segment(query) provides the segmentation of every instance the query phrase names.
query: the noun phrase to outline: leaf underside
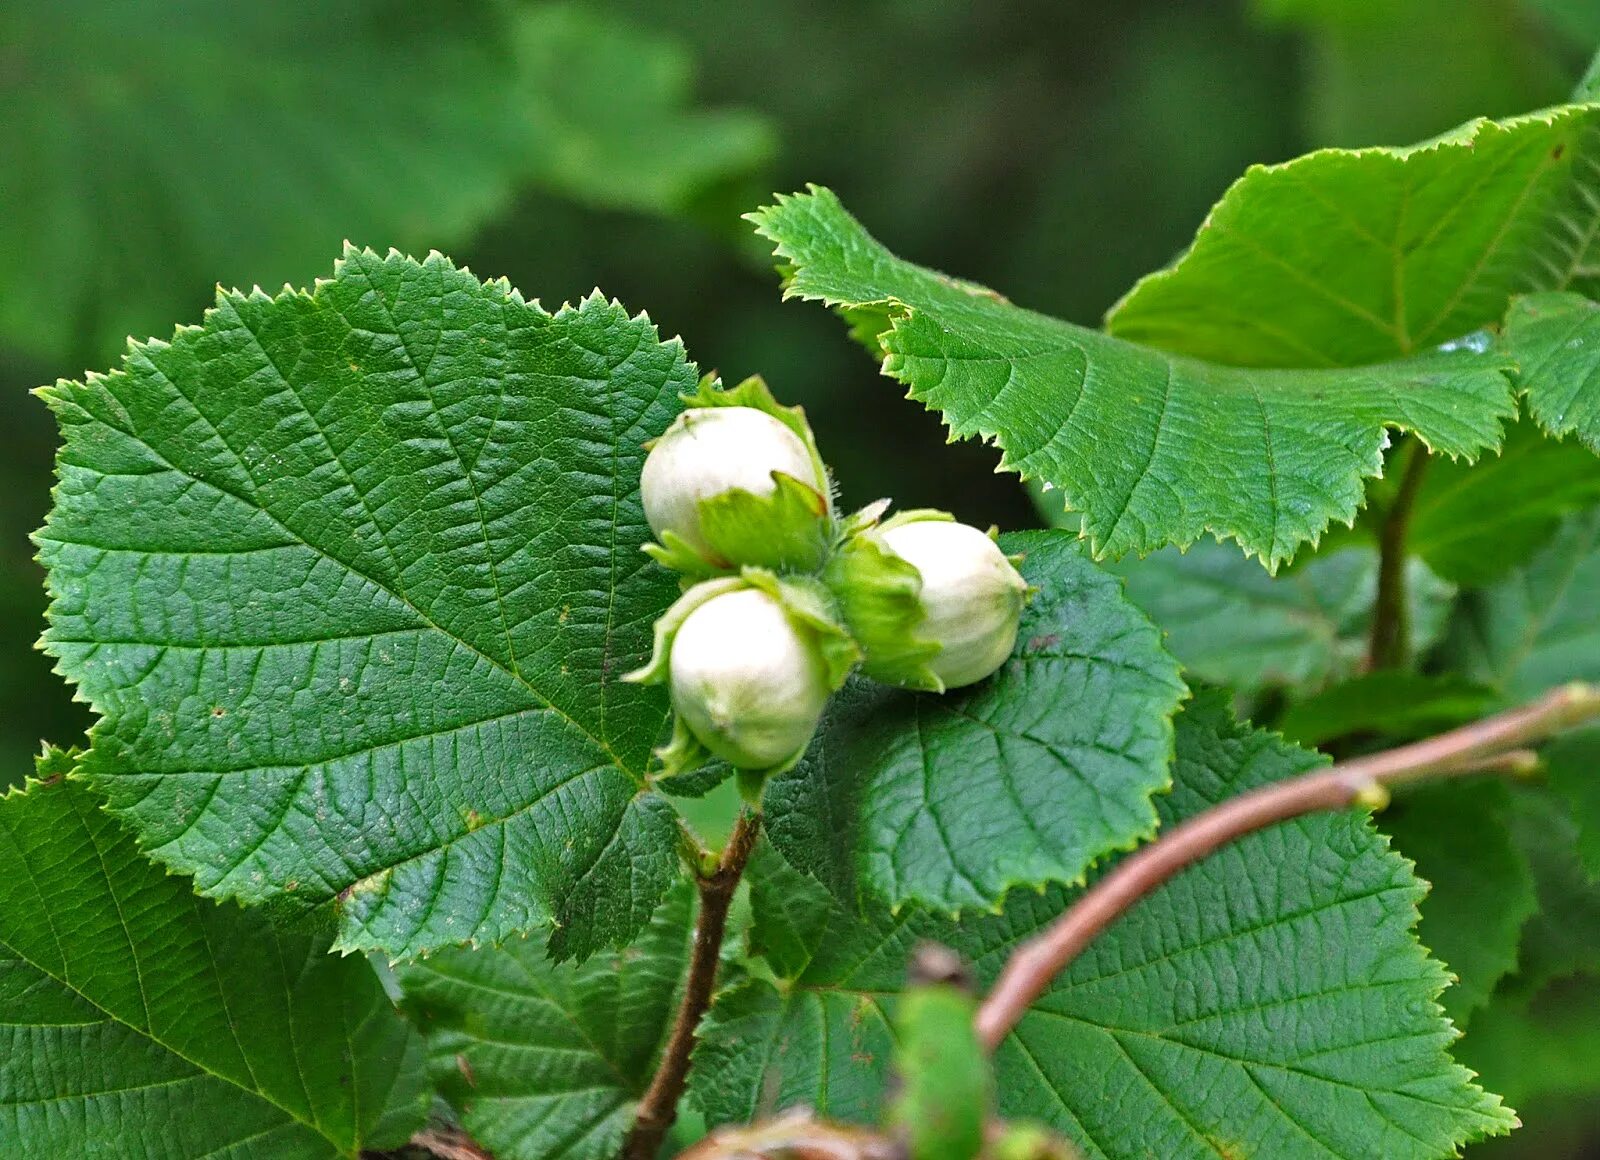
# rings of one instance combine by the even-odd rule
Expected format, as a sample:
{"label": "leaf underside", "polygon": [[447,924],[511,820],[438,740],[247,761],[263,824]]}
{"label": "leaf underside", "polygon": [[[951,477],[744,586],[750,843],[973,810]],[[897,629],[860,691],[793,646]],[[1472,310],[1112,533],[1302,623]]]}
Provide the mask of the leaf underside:
{"label": "leaf underside", "polygon": [[787,276],[786,294],[842,307],[883,358],[883,372],[907,385],[911,397],[942,414],[954,437],[982,436],[1002,448],[1001,467],[1058,487],[1068,507],[1083,513],[1083,528],[1097,555],[1143,554],[1170,543],[1188,545],[1207,533],[1234,540],[1273,570],[1335,520],[1351,521],[1362,501],[1362,480],[1380,472],[1388,427],[1415,432],[1437,453],[1470,458],[1498,444],[1501,423],[1514,413],[1507,357],[1484,338],[1386,363],[1350,368],[1239,368],[1156,350],[1015,307],[994,293],[897,259],[869,236],[829,190],[815,187],[751,215],[760,233],[773,241]]}
{"label": "leaf underside", "polygon": [[209,1157],[321,1160],[402,1144],[422,1122],[426,1104],[421,1041],[397,1015],[365,961],[328,954],[329,938],[275,929],[262,915],[196,898],[186,882],[143,860],[130,837],[83,785],[58,779],[0,799],[0,1130],[0,1151],[11,1157],[141,1156],[157,1160],[198,1160]]}
{"label": "leaf underside", "polygon": [[1157,816],[1149,798],[1168,786],[1172,746],[1171,717],[1186,691],[1155,627],[1123,597],[1117,580],[1092,564],[1074,536],[1055,531],[1007,535],[1000,540],[1005,552],[1023,554],[1022,574],[1037,590],[1023,615],[1016,652],[995,675],[971,687],[944,694],[915,693],[856,679],[836,698],[805,760],[766,787],[767,832],[786,858],[816,875],[845,900],[868,894],[896,905],[916,901],[944,911],[994,908],[1013,886],[1078,881],[1093,862],[1152,834]]}
{"label": "leaf underside", "polygon": [[[1432,1160],[1483,1134],[1508,1131],[1514,1118],[1444,1052],[1456,1035],[1434,1001],[1448,979],[1442,965],[1426,957],[1412,933],[1423,888],[1363,816],[1311,816],[1249,836],[1184,873],[1120,919],[1057,980],[996,1054],[1002,1114],[1040,1119],[1070,1136],[1092,1157],[1332,1156]],[[1012,895],[1003,914],[954,923],[908,907],[895,916],[879,906],[858,919],[823,900],[802,875],[787,867],[764,876],[758,871],[752,893],[757,947],[776,944],[783,985],[748,981],[718,1000],[690,1077],[695,1099],[715,1124],[806,1102],[829,1116],[864,1118],[884,1094],[889,1023],[912,945],[925,937],[948,943],[968,957],[985,987],[1017,944],[1056,917],[1073,896],[1059,889]],[[1316,756],[1231,722],[1219,696],[1206,695],[1178,717],[1175,788],[1157,804],[1167,825],[1252,786],[1316,766]]]}
{"label": "leaf underside", "polygon": [[667,425],[697,375],[678,345],[597,295],[551,315],[501,283],[484,284],[436,254],[423,261],[353,249],[311,293],[220,293],[203,326],[180,329],[171,342],[132,344],[122,370],[42,391],[64,431],[54,508],[38,539],[53,598],[44,646],[101,715],[83,769],[158,861],[195,876],[203,893],[249,901],[338,902],[340,946],[407,956],[442,945],[554,926],[553,951],[575,955],[624,940],[646,921],[675,872],[670,807],[643,789],[646,764],[666,716],[663,696],[616,679],[649,655],[651,621],[671,601],[671,581],[639,551],[648,533],[637,493],[644,440]]}

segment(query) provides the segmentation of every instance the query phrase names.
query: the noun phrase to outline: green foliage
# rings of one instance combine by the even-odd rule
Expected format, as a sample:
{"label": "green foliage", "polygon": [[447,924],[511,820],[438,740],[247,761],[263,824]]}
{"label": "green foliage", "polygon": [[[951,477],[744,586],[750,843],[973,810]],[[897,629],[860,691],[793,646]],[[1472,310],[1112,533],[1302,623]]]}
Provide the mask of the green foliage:
{"label": "green foliage", "polygon": [[568,956],[625,940],[646,921],[674,873],[671,809],[640,787],[666,714],[663,696],[617,680],[648,653],[650,622],[670,599],[671,582],[640,553],[647,531],[636,493],[645,436],[664,428],[697,375],[677,344],[659,344],[651,324],[596,296],[550,315],[500,283],[485,284],[436,255],[423,262],[350,249],[332,278],[308,293],[220,295],[204,326],[132,348],[122,371],[45,392],[64,430],[56,508],[38,539],[54,593],[46,647],[102,715],[83,769],[158,860],[194,876],[204,893],[255,902],[287,897],[309,906],[337,898],[341,946],[404,956],[441,945],[553,927],[552,948]]}
{"label": "green foliage", "polygon": [[1022,574],[1038,590],[1023,614],[1016,653],[992,679],[945,695],[925,694],[853,681],[836,700],[803,762],[767,787],[768,833],[785,858],[818,876],[845,900],[868,893],[897,904],[911,900],[946,910],[994,907],[1013,886],[1077,881],[1095,860],[1150,835],[1157,820],[1149,798],[1167,785],[1172,742],[1170,718],[1185,690],[1154,629],[1064,532],[1003,536],[1002,548],[1023,555]]}
{"label": "green foliage", "polygon": [[659,212],[678,208],[706,181],[749,168],[771,148],[764,124],[749,114],[699,112],[689,106],[689,66],[682,50],[596,13],[563,4],[521,9],[478,0],[430,13],[387,0],[331,7],[304,0],[245,6],[162,2],[58,4],[25,0],[7,21],[7,114],[0,125],[0,205],[0,336],[41,356],[84,361],[109,357],[129,334],[150,335],[199,304],[209,284],[274,286],[311,277],[345,237],[415,248],[461,241],[530,182],[592,203]]}
{"label": "green foliage", "polygon": [[1360,736],[1381,736],[1387,739],[1411,739],[1457,726],[1491,712],[1497,698],[1491,690],[1452,673],[1425,675],[1394,669],[1382,669],[1365,673],[1288,704],[1273,726],[1289,740],[1308,747]]}
{"label": "green foliage", "polygon": [[[1443,1054],[1454,1033],[1432,1000],[1447,982],[1443,967],[1425,957],[1411,932],[1423,888],[1364,818],[1321,814],[1258,833],[1215,854],[1148,897],[1107,932],[1055,982],[996,1055],[1001,1113],[1039,1119],[1067,1134],[1092,1157],[1336,1154],[1434,1158],[1483,1133],[1507,1131],[1513,1118]],[[752,889],[758,947],[779,927],[781,985],[749,980],[717,1003],[690,1076],[696,1100],[715,1124],[806,1102],[835,1117],[860,1118],[883,1095],[889,1040],[885,1012],[894,1008],[911,946],[923,937],[943,941],[967,956],[986,985],[1011,949],[1056,916],[1071,897],[1059,889],[1011,895],[1002,914],[953,923],[927,912],[869,907],[861,918],[835,906],[819,921],[817,895],[796,912],[788,902],[806,888],[796,871],[786,870]],[[1218,697],[1207,695],[1179,716],[1174,787],[1157,805],[1167,825],[1249,787],[1316,766],[1316,757],[1231,722]],[[791,933],[800,922],[810,923],[809,938]]]}
{"label": "green foliage", "polygon": [[[1002,467],[1059,487],[1069,508],[1083,512],[1083,527],[1097,554],[1145,553],[1173,542],[1185,547],[1207,532],[1234,539],[1274,570],[1304,542],[1317,540],[1332,519],[1351,521],[1361,501],[1361,478],[1378,474],[1389,427],[1417,432],[1436,453],[1470,458],[1498,444],[1500,423],[1511,415],[1506,357],[1475,341],[1393,362],[1343,370],[1334,359],[1305,368],[1237,368],[1152,349],[1020,309],[993,292],[899,260],[868,235],[828,189],[815,188],[751,215],[760,233],[774,241],[786,275],[786,294],[838,306],[912,396],[943,415],[954,437],[983,436],[1003,448]],[[1576,133],[1575,117],[1558,121],[1563,132]]]}
{"label": "green foliage", "polygon": [[684,884],[674,889],[628,951],[598,955],[581,965],[550,963],[537,943],[517,940],[495,950],[446,950],[400,969],[409,1012],[426,1035],[433,1082],[460,1112],[470,1133],[502,1160],[607,1160],[615,1155],[630,1126],[635,1105],[647,1084],[669,1027],[689,950],[692,891]]}
{"label": "green foliage", "polygon": [[[967,450],[922,456],[893,406],[803,333],[818,311],[771,323],[688,222],[728,228],[767,139],[760,119],[698,110],[686,53],[599,4],[478,2],[435,12],[374,0],[343,8],[205,9],[182,0],[56,10],[25,0],[0,68],[12,105],[0,191],[0,339],[47,358],[82,358],[181,315],[196,284],[300,279],[335,240],[472,243],[474,267],[531,270],[554,302],[598,276],[808,406],[847,484],[1015,525],[1023,492],[970,486],[995,458],[1051,496],[1053,530],[1006,536],[1036,594],[1002,669],[948,696],[851,678],[871,625],[893,675],[932,688],[910,564],[839,548],[885,506],[835,522],[832,495],[797,484],[770,502],[707,504],[712,533],[775,568],[752,578],[830,628],[832,703],[795,767],[737,781],[670,723],[664,691],[621,683],[672,630],[673,577],[653,562],[638,487],[645,446],[693,402],[771,401],[757,378],[730,390],[599,292],[551,311],[447,261],[348,247],[332,278],[303,291],[220,293],[201,325],[129,347],[121,369],[42,390],[63,433],[54,510],[37,540],[53,600],[44,647],[97,717],[88,753],[49,751],[28,791],[0,799],[0,1153],[162,1158],[399,1155],[426,1108],[507,1159],[669,1152],[798,1104],[896,1136],[920,1160],[973,1157],[1054,1158],[1053,1130],[1093,1157],[1444,1156],[1516,1122],[1453,1053],[1551,1123],[1594,1097],[1591,986],[1600,969],[1600,813],[1594,729],[1546,745],[1538,784],[1461,780],[1399,792],[1379,831],[1357,812],[1306,815],[1223,845],[1110,922],[986,1059],[971,1020],[977,997],[913,971],[935,939],[973,966],[979,991],[1128,852],[1241,793],[1324,765],[1293,738],[1348,758],[1433,733],[1599,671],[1600,104],[1474,123],[1415,147],[1322,151],[1244,173],[1182,252],[1089,330],[892,256],[820,187],[750,215],[783,261],[787,296],[821,299]],[[1567,91],[1594,23],[1567,0],[1260,0],[1302,28],[1302,54],[1193,5],[1145,22],[1107,9],[1098,19],[1138,32],[1075,91],[1127,90],[1064,125],[1040,78],[1061,76],[1058,32],[1034,23],[976,87],[953,58],[980,55],[987,13],[860,14],[820,53],[814,12],[784,0],[754,16],[665,0],[645,21],[699,34],[720,95],[811,114],[816,142],[860,137],[870,160],[829,169],[899,245],[1081,319],[1104,302],[1118,263],[1165,260],[1233,160],[1288,155],[1296,117],[1324,139],[1385,140]],[[669,1028],[696,1023],[685,1113],[662,1150],[645,1138],[674,1102]],[[910,60],[864,100],[839,60],[880,62],[889,39]],[[746,826],[740,798],[766,811],[742,892],[733,894]],[[712,571],[665,532],[655,558],[694,577]],[[795,544],[767,543],[782,511],[807,518]],[[796,72],[739,38],[758,22]],[[1021,185],[1045,208],[1010,228]],[[1235,722],[1230,697],[1287,737]],[[646,230],[615,209],[677,216]],[[1411,655],[1375,646],[1398,623]]]}
{"label": "green foliage", "polygon": [[1533,556],[1551,537],[1562,517],[1600,503],[1600,459],[1576,440],[1557,442],[1544,437],[1533,423],[1524,421],[1509,429],[1499,454],[1473,465],[1445,461],[1430,463],[1412,510],[1407,547],[1443,578],[1455,584],[1480,586],[1492,583]]}
{"label": "green foliage", "polygon": [[90,790],[62,776],[68,763],[56,756],[40,781],[0,799],[0,1140],[13,1157],[146,1156],[174,1160],[219,1156],[320,1160],[401,1144],[421,1123],[426,1106],[421,1042],[398,1016],[364,960],[328,955],[329,937],[274,927],[262,915],[196,899],[183,882],[142,859],[131,837],[102,810]]}
{"label": "green foliage", "polygon": [[[1228,545],[1200,543],[1183,552],[1168,548],[1142,561],[1122,562],[1112,568],[1125,578],[1127,593],[1167,634],[1167,645],[1193,676],[1247,693],[1278,686],[1310,691],[1356,674],[1366,654],[1377,585],[1378,553],[1366,545],[1353,545],[1320,554],[1286,574],[1270,577]],[[1414,638],[1423,646],[1433,643],[1444,629],[1454,591],[1418,560],[1407,562],[1407,591]]]}
{"label": "green foliage", "polygon": [[[1518,386],[1526,395],[1530,411],[1545,430],[1558,437],[1573,433],[1592,450],[1600,454],[1600,305],[1581,295],[1570,293],[1537,294],[1518,299],[1506,317],[1504,341],[1519,363]],[[1593,248],[1576,274],[1587,280],[1600,277],[1600,269],[1586,263],[1600,257],[1600,251]]]}
{"label": "green foliage", "polygon": [[1490,587],[1469,594],[1462,603],[1447,646],[1448,654],[1465,673],[1499,691],[1508,701],[1530,697],[1565,681],[1600,677],[1600,608],[1593,596],[1600,588],[1600,507],[1564,520],[1555,534],[1533,558]]}
{"label": "green foliage", "polygon": [[1589,245],[1600,223],[1600,106],[1574,106],[1499,122],[1479,120],[1421,145],[1405,149],[1320,150],[1275,167],[1254,167],[1230,189],[1204,222],[1191,248],[1169,268],[1145,278],[1107,315],[1107,330],[1121,338],[1231,365],[1269,367],[1344,367],[1402,358],[1499,322],[1514,294],[1564,288],[1585,274]]}
{"label": "green foliage", "polygon": [[1457,982],[1442,997],[1443,1006],[1457,1026],[1465,1026],[1472,1013],[1487,1002],[1498,981],[1515,969],[1523,924],[1538,910],[1533,877],[1524,854],[1505,825],[1512,803],[1504,785],[1488,782],[1426,787],[1410,791],[1382,816],[1382,826],[1403,853],[1414,861],[1416,873],[1432,887],[1423,902],[1418,938],[1449,967]]}

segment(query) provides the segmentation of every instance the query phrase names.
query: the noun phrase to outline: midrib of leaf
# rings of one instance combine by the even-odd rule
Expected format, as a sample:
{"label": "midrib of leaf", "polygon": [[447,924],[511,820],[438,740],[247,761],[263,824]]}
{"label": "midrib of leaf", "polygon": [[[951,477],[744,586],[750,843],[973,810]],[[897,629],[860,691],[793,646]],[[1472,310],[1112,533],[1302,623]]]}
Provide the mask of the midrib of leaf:
{"label": "midrib of leaf", "polygon": [[[152,1028],[132,1022],[106,1007],[64,977],[12,947],[17,961],[24,963],[104,1015],[105,1020],[124,1027],[195,1068],[196,1075],[121,1089],[131,1091],[163,1086],[178,1082],[209,1077],[218,1080],[271,1106],[328,1142],[345,1155],[342,1145],[313,1122],[258,1087],[247,1086],[190,1056],[159,1037]],[[112,874],[105,861],[103,848],[91,838],[90,842],[105,873],[110,895],[116,905],[120,932],[128,946],[145,1012],[145,1024],[150,1023],[148,1001],[145,994],[143,966],[126,920],[121,897],[116,888],[120,878]],[[27,859],[20,857],[36,893],[41,898],[48,897]],[[43,910],[58,951],[63,947],[52,911],[47,906]],[[214,980],[218,966],[207,935],[206,944]],[[254,1083],[254,1072],[246,1054],[241,1049],[241,1058]],[[4,827],[6,839],[16,847],[15,838],[8,827]],[[226,1007],[226,992],[218,980],[217,988]],[[304,1090],[304,1075],[295,1067],[296,1077]],[[67,1098],[82,1098],[85,1093],[72,1093]],[[288,1027],[292,1037],[295,1030],[292,1018]],[[307,1108],[315,1107],[307,1092]],[[17,846],[19,855],[24,852]]]}
{"label": "midrib of leaf", "polygon": [[[301,547],[344,570],[402,605],[418,618],[420,626],[437,633],[457,647],[464,649],[506,675],[525,689],[538,702],[528,708],[554,712],[568,724],[581,733],[603,753],[611,763],[642,787],[644,783],[643,772],[632,768],[603,740],[547,697],[522,674],[468,641],[444,629],[413,602],[398,586],[381,581],[354,564],[340,559],[298,533],[264,505],[228,486],[225,482],[203,479],[182,469],[127,427],[115,426],[119,432],[135,442],[172,473],[201,486],[215,489],[266,517],[289,541],[281,547]],[[152,360],[144,360],[140,369],[154,372],[188,403],[193,415],[201,419],[231,455],[235,463],[256,488],[260,485],[240,454],[201,410],[195,406],[174,382],[157,368]],[[290,392],[300,409],[316,425],[316,421],[291,387]],[[352,331],[359,330],[341,312],[333,310]],[[429,734],[418,734],[410,737],[398,739],[393,744],[419,739]],[[537,803],[532,803],[513,813],[497,820],[502,822]],[[288,383],[274,365],[273,369],[280,383]],[[487,556],[492,556],[492,548],[486,540],[484,545]],[[183,555],[192,554],[185,551],[172,554]],[[363,512],[368,511],[362,498]],[[500,610],[504,624],[503,603]],[[360,494],[352,485],[352,489],[359,498]],[[613,488],[615,488],[615,471],[613,471]],[[107,426],[114,426],[102,417]],[[608,615],[608,637],[610,624]]]}
{"label": "midrib of leaf", "polygon": [[[439,409],[434,390],[434,384],[412,350],[409,342],[395,318],[386,296],[373,281],[368,270],[360,269],[360,277],[365,282],[389,323],[415,379],[423,388],[435,423],[455,459],[472,497],[484,549],[484,558],[494,592],[496,610],[506,639],[507,655],[507,669],[521,680],[536,697],[541,696],[521,673],[517,658],[498,573],[493,546],[483,508],[481,494],[475,478],[474,467],[469,467]],[[294,392],[296,400],[320,432],[320,426]],[[485,447],[492,437],[495,425],[492,421],[486,426]],[[288,382],[269,357],[269,361],[282,382]],[[613,468],[613,495],[615,492],[615,472]],[[609,754],[609,747],[602,744],[601,748]],[[428,361],[428,370],[432,365],[432,355]],[[353,330],[358,329],[346,320]],[[598,738],[591,738],[599,744]],[[503,313],[500,317],[503,325]]]}

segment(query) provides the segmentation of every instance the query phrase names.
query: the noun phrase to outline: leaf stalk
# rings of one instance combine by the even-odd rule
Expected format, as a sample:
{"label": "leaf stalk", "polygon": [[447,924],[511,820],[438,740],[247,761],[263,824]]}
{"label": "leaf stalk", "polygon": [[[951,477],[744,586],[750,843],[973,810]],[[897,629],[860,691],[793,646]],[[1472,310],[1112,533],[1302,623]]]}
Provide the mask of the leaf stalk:
{"label": "leaf stalk", "polygon": [[676,1118],[678,1104],[686,1087],[698,1025],[709,1007],[713,996],[729,909],[760,832],[761,814],[745,808],[739,818],[713,870],[696,874],[699,902],[690,961],[677,1016],[652,1080],[637,1108],[633,1127],[622,1152],[623,1160],[654,1160]]}

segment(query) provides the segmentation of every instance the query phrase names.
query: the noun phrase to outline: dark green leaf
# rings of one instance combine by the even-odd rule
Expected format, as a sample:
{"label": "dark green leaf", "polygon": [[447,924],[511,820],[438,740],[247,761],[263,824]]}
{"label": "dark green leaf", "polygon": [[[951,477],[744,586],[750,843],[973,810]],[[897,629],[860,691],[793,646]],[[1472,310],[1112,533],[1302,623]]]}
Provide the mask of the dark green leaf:
{"label": "dark green leaf", "polygon": [[941,412],[955,437],[983,436],[1003,448],[1002,467],[1059,487],[1068,507],[1081,511],[1095,553],[1117,555],[1191,543],[1206,533],[1233,538],[1273,569],[1337,520],[1350,522],[1362,501],[1361,479],[1380,472],[1387,427],[1415,431],[1437,453],[1470,458],[1498,443],[1500,423],[1512,413],[1505,358],[1484,341],[1359,369],[1242,369],[1171,355],[1017,308],[995,293],[897,259],[866,233],[829,190],[815,188],[751,215],[761,233],[775,241],[788,278],[785,294],[841,306],[884,359],[884,372],[908,385],[912,397]]}
{"label": "dark green leaf", "polygon": [[[1060,977],[996,1054],[1002,1114],[1041,1119],[1072,1137],[1091,1157],[1352,1156],[1431,1160],[1482,1134],[1507,1131],[1513,1118],[1444,1053],[1455,1034],[1434,1001],[1447,977],[1411,934],[1423,888],[1364,817],[1353,813],[1307,817],[1250,836],[1181,875],[1121,918]],[[782,986],[749,981],[717,1003],[690,1076],[695,1097],[715,1123],[804,1102],[845,1118],[868,1116],[883,1094],[889,1036],[884,1015],[902,989],[909,952],[919,938],[942,940],[968,956],[986,986],[1014,947],[1056,917],[1073,895],[1056,887],[1041,894],[1013,893],[1002,914],[953,923],[907,906],[897,916],[878,906],[856,919],[838,907],[809,939],[790,939]],[[1219,697],[1208,694],[1179,716],[1174,789],[1157,804],[1167,825],[1253,786],[1312,768],[1318,758],[1230,721]],[[753,893],[758,929],[772,920],[762,912],[789,895],[781,883],[775,891]]]}
{"label": "dark green leaf", "polygon": [[[1365,656],[1377,583],[1377,550],[1354,544],[1313,558],[1289,572],[1272,578],[1226,545],[1200,543],[1183,553],[1171,548],[1142,560],[1122,561],[1112,568],[1126,579],[1128,596],[1165,631],[1171,649],[1189,672],[1204,681],[1229,685],[1244,693],[1281,685],[1308,691],[1356,674]],[[1407,591],[1413,637],[1419,648],[1432,645],[1444,628],[1454,590],[1414,559],[1407,564]]]}
{"label": "dark green leaf", "polygon": [[1600,589],[1600,507],[1566,519],[1551,540],[1530,560],[1490,588],[1468,594],[1461,602],[1448,644],[1448,654],[1470,676],[1493,687],[1510,700],[1526,700],[1568,680],[1600,680],[1600,603],[1594,596]]}
{"label": "dark green leaf", "polygon": [[1193,244],[1171,267],[1143,279],[1107,316],[1107,329],[1121,338],[1231,365],[1293,367],[1350,366],[1400,358],[1500,322],[1514,294],[1562,288],[1581,274],[1588,246],[1600,226],[1600,105],[1559,108],[1499,122],[1479,120],[1412,148],[1324,149],[1279,165],[1253,167],[1230,188],[1202,225]]}
{"label": "dark green leaf", "polygon": [[1465,1026],[1470,1015],[1485,1003],[1501,978],[1516,968],[1519,939],[1525,921],[1539,908],[1527,859],[1509,834],[1510,795],[1504,785],[1491,780],[1424,787],[1407,792],[1380,818],[1383,829],[1392,835],[1401,853],[1414,860],[1416,873],[1432,886],[1421,905],[1420,940],[1448,966],[1458,981],[1440,999],[1456,1025]]}
{"label": "dark green leaf", "polygon": [[1454,674],[1425,675],[1399,670],[1383,670],[1367,673],[1290,704],[1272,725],[1289,741],[1309,748],[1352,735],[1380,735],[1388,742],[1410,740],[1461,725],[1492,712],[1497,699],[1493,691]]}
{"label": "dark green leaf", "polygon": [[516,940],[496,949],[448,949],[400,969],[408,1009],[426,1035],[433,1079],[457,1110],[470,1134],[502,1160],[612,1160],[631,1126],[636,1104],[649,1082],[675,1012],[677,994],[691,944],[694,891],[683,882],[671,892],[638,940],[624,951],[599,955],[582,965],[550,963],[536,943]]}
{"label": "dark green leaf", "polygon": [[1526,998],[1550,982],[1582,973],[1600,974],[1600,885],[1587,874],[1578,855],[1578,828],[1557,796],[1536,790],[1525,790],[1516,796],[1515,807],[1508,820],[1511,832],[1533,872],[1540,908],[1523,929],[1514,991]]}
{"label": "dark green leaf", "polygon": [[1060,531],[1004,536],[1005,551],[1023,553],[1022,574],[1038,590],[1023,616],[1016,653],[993,678],[947,695],[921,694],[856,679],[836,698],[808,755],[794,771],[769,783],[766,793],[770,839],[789,860],[816,874],[843,898],[871,893],[897,903],[916,900],[942,909],[991,908],[1014,886],[1078,880],[1092,862],[1153,832],[1156,817],[1149,798],[1168,784],[1172,714],[1184,692],[1175,661],[1162,650],[1156,629],[1122,597],[1117,580],[1090,563],[1077,540]]}
{"label": "dark green leaf", "polygon": [[1560,737],[1546,746],[1542,753],[1549,785],[1566,803],[1577,826],[1576,843],[1577,854],[1591,877],[1600,880],[1600,728],[1590,728]]}
{"label": "dark green leaf", "polygon": [[1600,1090],[1600,974],[1564,979],[1525,999],[1496,1001],[1480,1013],[1458,1051],[1466,1062],[1522,1109],[1531,1126],[1542,1122],[1527,1115],[1530,1105],[1544,1112],[1547,1105],[1541,1102],[1553,1096],[1593,1095]]}
{"label": "dark green leaf", "polygon": [[1445,579],[1464,586],[1480,586],[1497,580],[1510,570],[1524,563],[1551,538],[1562,517],[1600,502],[1600,459],[1576,441],[1558,442],[1547,438],[1529,421],[1511,427],[1499,455],[1473,464],[1435,460],[1430,464],[1414,503],[1407,539],[1408,547]]}
{"label": "dark green leaf", "polygon": [[184,881],[143,860],[130,837],[84,787],[55,775],[0,800],[0,1140],[7,1155],[44,1158],[141,1156],[157,1160],[201,1160],[206,1157],[319,1160],[402,1144],[421,1123],[426,1106],[421,1042],[399,1018],[364,960],[330,955],[328,938],[275,929],[261,916],[195,898]]}
{"label": "dark green leaf", "polygon": [[675,209],[707,181],[753,165],[770,148],[765,127],[751,115],[701,112],[690,107],[690,65],[681,47],[570,5],[510,6],[472,0],[434,10],[375,0],[330,6],[307,0],[220,6],[143,0],[113,5],[30,1],[8,7],[5,116],[0,120],[0,278],[0,335],[41,355],[95,362],[112,356],[128,334],[149,335],[198,306],[213,284],[274,286],[308,280],[345,237],[412,248],[461,242],[528,181],[600,205],[657,211]]}
{"label": "dark green leaf", "polygon": [[677,343],[660,344],[652,325],[595,296],[550,315],[501,283],[484,284],[436,254],[423,262],[353,250],[312,293],[220,295],[204,326],[181,329],[172,342],[134,345],[121,371],[44,392],[64,431],[55,508],[38,538],[54,596],[46,647],[102,715],[84,769],[157,860],[196,877],[202,892],[256,902],[289,894],[306,905],[339,898],[340,946],[407,956],[431,947],[554,926],[553,948],[571,955],[623,940],[646,921],[676,870],[670,806],[643,790],[646,764],[666,718],[662,694],[617,680],[649,656],[651,620],[671,601],[671,580],[640,553],[647,530],[637,495],[643,441],[666,426],[696,374]]}

